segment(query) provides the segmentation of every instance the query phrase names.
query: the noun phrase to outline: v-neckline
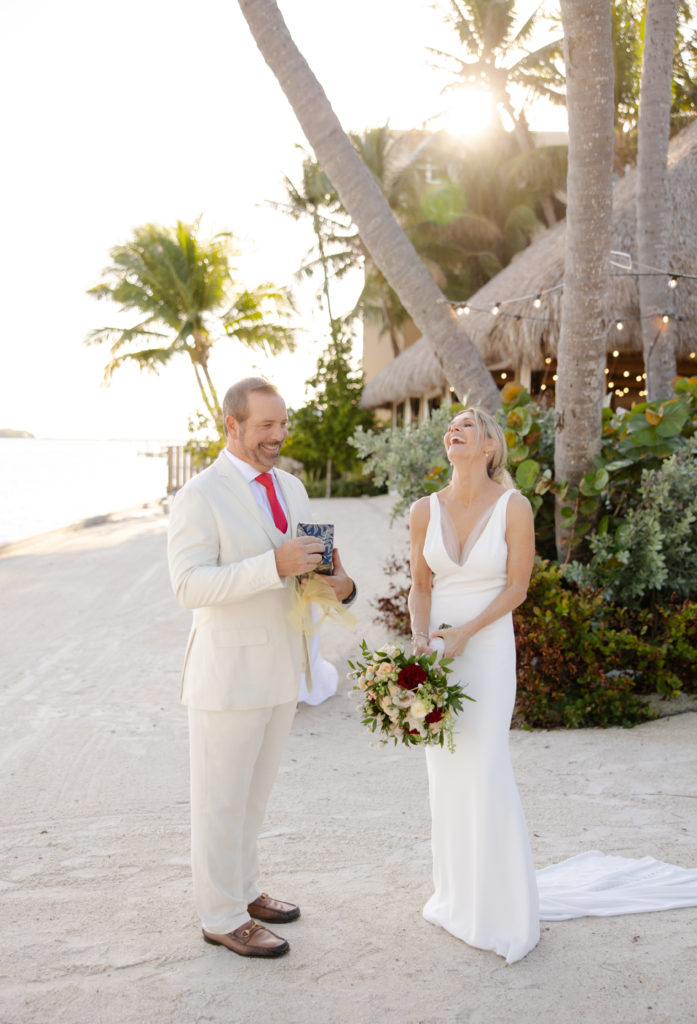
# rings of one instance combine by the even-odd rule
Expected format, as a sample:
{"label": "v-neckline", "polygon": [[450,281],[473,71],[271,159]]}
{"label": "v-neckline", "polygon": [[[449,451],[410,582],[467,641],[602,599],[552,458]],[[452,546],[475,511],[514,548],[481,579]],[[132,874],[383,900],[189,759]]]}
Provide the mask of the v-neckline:
{"label": "v-neckline", "polygon": [[[475,548],[487,530],[493,518],[497,506],[504,496],[509,493],[510,488],[502,493],[485,511],[468,535],[464,544],[460,545],[460,540],[452,517],[440,500],[437,493],[433,495],[439,507],[439,529],[442,545],[449,560],[459,568],[463,568]],[[444,511],[448,518],[454,534],[459,550],[459,557],[456,561],[448,550],[443,531],[443,515]],[[470,546],[470,539],[479,527],[483,520],[485,520],[479,531]]]}

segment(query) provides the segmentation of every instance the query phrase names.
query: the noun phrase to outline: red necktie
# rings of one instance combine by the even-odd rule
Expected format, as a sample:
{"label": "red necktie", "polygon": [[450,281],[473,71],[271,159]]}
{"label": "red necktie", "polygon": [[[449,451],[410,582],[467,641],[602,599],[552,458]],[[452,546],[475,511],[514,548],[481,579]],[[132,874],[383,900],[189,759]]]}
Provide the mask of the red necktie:
{"label": "red necktie", "polygon": [[255,479],[266,488],[266,490],[273,517],[274,523],[281,532],[285,533],[287,529],[287,520],[276,493],[272,476],[269,472],[259,474]]}

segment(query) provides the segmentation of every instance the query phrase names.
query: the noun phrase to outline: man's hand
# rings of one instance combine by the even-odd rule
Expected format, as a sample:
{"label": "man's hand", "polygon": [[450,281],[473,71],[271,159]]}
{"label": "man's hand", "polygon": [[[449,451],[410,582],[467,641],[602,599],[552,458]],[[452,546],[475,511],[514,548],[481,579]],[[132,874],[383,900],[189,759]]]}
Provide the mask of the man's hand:
{"label": "man's hand", "polygon": [[276,569],[280,578],[303,575],[314,570],[321,561],[324,549],[322,541],[314,537],[302,536],[285,543],[275,550]]}
{"label": "man's hand", "polygon": [[339,555],[338,548],[333,548],[333,574],[322,577],[330,586],[338,600],[342,601],[350,596],[354,588],[354,582],[346,573],[344,569]]}

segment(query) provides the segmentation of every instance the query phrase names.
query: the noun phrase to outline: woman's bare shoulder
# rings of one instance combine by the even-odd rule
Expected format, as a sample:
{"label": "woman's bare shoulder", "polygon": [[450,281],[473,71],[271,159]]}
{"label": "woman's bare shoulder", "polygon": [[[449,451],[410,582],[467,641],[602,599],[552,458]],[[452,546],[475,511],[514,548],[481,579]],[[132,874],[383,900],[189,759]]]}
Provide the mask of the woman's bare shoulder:
{"label": "woman's bare shoulder", "polygon": [[410,508],[409,521],[412,526],[419,526],[427,524],[430,516],[430,495],[424,495],[413,503]]}

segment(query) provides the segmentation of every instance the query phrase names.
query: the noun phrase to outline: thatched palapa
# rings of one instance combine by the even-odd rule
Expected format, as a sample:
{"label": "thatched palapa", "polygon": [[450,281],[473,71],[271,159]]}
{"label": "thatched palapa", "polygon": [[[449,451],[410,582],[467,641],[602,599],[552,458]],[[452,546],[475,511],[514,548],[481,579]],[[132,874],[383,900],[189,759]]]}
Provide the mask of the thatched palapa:
{"label": "thatched palapa", "polygon": [[[565,250],[565,221],[541,233],[531,245],[516,256],[508,266],[471,297],[464,325],[488,367],[509,366],[519,378],[544,367],[545,357],[555,359],[559,337]],[[665,313],[683,318],[674,323],[677,357],[687,358],[697,345],[697,280],[680,279],[679,275],[697,275],[697,120],[677,135],[669,145],[668,180],[672,215],[667,267],[654,268],[665,272]],[[637,273],[649,268],[637,268],[636,207],[637,171],[632,169],[614,185],[611,250],[632,256],[631,270],[609,265],[607,352],[641,353],[642,346]],[[412,397],[447,391],[448,384],[427,340],[420,338],[366,385],[361,403],[367,407],[385,407]],[[669,286],[670,274],[678,275],[678,285],[674,289]],[[491,308],[500,303],[500,313],[494,315]],[[539,309],[534,306],[535,297],[540,296]],[[617,331],[617,320],[623,323],[622,331]]]}

